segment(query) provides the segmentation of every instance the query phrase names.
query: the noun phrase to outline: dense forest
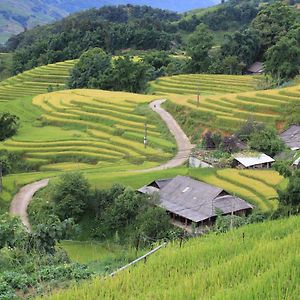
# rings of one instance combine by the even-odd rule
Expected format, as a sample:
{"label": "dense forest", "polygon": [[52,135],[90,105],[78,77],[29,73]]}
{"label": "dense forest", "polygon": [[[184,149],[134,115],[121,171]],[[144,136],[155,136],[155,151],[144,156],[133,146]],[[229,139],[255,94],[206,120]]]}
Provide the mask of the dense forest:
{"label": "dense forest", "polygon": [[[289,1],[290,6],[280,1],[242,0],[231,0],[210,9],[197,11],[184,15],[164,10],[143,6],[122,5],[118,6],[107,6],[100,9],[93,9],[72,15],[62,20],[49,25],[41,26],[12,37],[8,41],[4,50],[14,52],[12,72],[16,74],[33,67],[70,59],[78,58],[86,51],[93,48],[101,48],[112,55],[130,51],[131,55],[135,51],[155,50],[166,51],[170,53],[188,53],[186,61],[176,73],[211,73],[240,74],[244,73],[249,65],[256,61],[267,61],[266,68],[274,78],[275,74],[280,81],[293,77],[297,71],[297,62],[288,67],[289,70],[278,70],[271,61],[275,57],[269,53],[276,52],[279,56],[284,53],[283,42],[271,50],[285,35],[289,42],[288,56],[296,54],[299,41],[297,27],[299,20],[299,11],[292,6],[298,1]],[[215,39],[218,32],[222,32],[223,37],[221,43]]]}

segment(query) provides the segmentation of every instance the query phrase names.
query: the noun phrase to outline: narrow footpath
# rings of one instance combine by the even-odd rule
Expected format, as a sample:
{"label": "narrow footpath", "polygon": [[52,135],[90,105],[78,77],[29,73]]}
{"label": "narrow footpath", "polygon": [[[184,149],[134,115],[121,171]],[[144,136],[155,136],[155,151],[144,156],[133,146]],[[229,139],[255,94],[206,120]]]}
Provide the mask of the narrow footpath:
{"label": "narrow footpath", "polygon": [[31,184],[29,184],[20,189],[20,191],[16,194],[11,203],[10,210],[10,214],[14,216],[20,217],[22,222],[29,232],[31,230],[29,221],[27,211],[28,206],[34,195],[37,191],[47,186],[49,182],[49,179],[43,179],[45,180],[38,181]]}
{"label": "narrow footpath", "polygon": [[[188,159],[192,150],[193,146],[190,142],[188,138],[171,114],[164,110],[160,105],[167,100],[161,99],[163,100],[157,100],[150,103],[150,108],[159,115],[166,124],[176,141],[178,150],[177,154],[174,158],[167,162],[159,166],[149,169],[135,171],[137,172],[146,173],[144,172],[157,171],[177,167],[183,165]],[[29,184],[20,189],[20,190],[14,197],[10,207],[10,211],[11,215],[20,217],[22,222],[29,232],[31,230],[29,221],[27,211],[28,206],[32,199],[35,193],[48,185],[50,179],[45,179],[40,181]]]}

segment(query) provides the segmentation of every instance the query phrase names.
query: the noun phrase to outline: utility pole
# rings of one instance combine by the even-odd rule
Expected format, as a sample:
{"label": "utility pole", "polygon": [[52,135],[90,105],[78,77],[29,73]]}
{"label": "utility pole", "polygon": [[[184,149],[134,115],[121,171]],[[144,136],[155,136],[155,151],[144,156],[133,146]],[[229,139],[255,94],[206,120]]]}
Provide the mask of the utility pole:
{"label": "utility pole", "polygon": [[144,144],[145,148],[147,148],[148,140],[148,132],[147,123],[145,123],[145,127],[144,140]]}

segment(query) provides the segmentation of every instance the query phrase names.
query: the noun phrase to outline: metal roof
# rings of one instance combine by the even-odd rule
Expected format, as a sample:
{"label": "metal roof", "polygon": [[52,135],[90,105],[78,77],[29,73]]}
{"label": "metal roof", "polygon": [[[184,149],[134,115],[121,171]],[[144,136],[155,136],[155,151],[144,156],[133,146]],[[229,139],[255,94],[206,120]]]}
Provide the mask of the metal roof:
{"label": "metal roof", "polygon": [[287,130],[280,134],[280,136],[281,138],[288,147],[293,150],[299,150],[300,148],[300,125],[291,125]]}
{"label": "metal roof", "polygon": [[177,176],[166,185],[159,191],[161,203],[160,206],[168,211],[195,222],[199,222],[216,216],[216,208],[221,209],[225,215],[226,214],[232,211],[236,211],[253,208],[252,206],[243,200],[230,195],[219,195],[226,193],[223,189],[183,176]]}
{"label": "metal roof", "polygon": [[296,159],[293,163],[294,166],[299,166],[300,164],[300,157]]}
{"label": "metal roof", "polygon": [[252,64],[252,66],[251,64],[247,70],[248,72],[255,73],[260,73],[264,72],[264,67],[262,62],[256,62]]}
{"label": "metal roof", "polygon": [[249,167],[261,164],[274,162],[275,160],[269,156],[263,153],[259,153],[251,155],[243,154],[237,154],[233,156],[235,160],[236,160],[246,167]]}

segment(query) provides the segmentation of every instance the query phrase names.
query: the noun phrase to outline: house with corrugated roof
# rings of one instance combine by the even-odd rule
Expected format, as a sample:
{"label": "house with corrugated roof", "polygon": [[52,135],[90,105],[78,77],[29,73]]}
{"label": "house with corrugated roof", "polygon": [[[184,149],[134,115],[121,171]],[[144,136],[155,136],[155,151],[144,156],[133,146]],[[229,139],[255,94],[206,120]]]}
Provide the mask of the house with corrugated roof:
{"label": "house with corrugated roof", "polygon": [[186,226],[188,226],[194,223],[199,227],[205,225],[210,225],[214,224],[218,214],[227,215],[231,214],[240,215],[248,215],[253,210],[253,206],[240,198],[230,194],[221,188],[184,176],[178,176],[172,179],[157,180],[139,189],[138,192],[145,194],[152,194],[156,193],[159,195],[160,201],[158,205],[166,210],[172,218],[175,225],[180,224]]}
{"label": "house with corrugated roof", "polygon": [[271,157],[263,153],[250,152],[242,153],[234,154],[233,157],[233,164],[232,162],[233,167],[240,169],[252,169],[271,168],[273,163],[276,161]]}
{"label": "house with corrugated roof", "polygon": [[263,74],[264,72],[264,67],[262,62],[256,62],[254,63],[248,67],[247,72],[247,73],[252,75]]}
{"label": "house with corrugated roof", "polygon": [[280,137],[283,141],[287,147],[294,151],[299,150],[300,148],[300,125],[292,125],[286,130],[280,134]]}

